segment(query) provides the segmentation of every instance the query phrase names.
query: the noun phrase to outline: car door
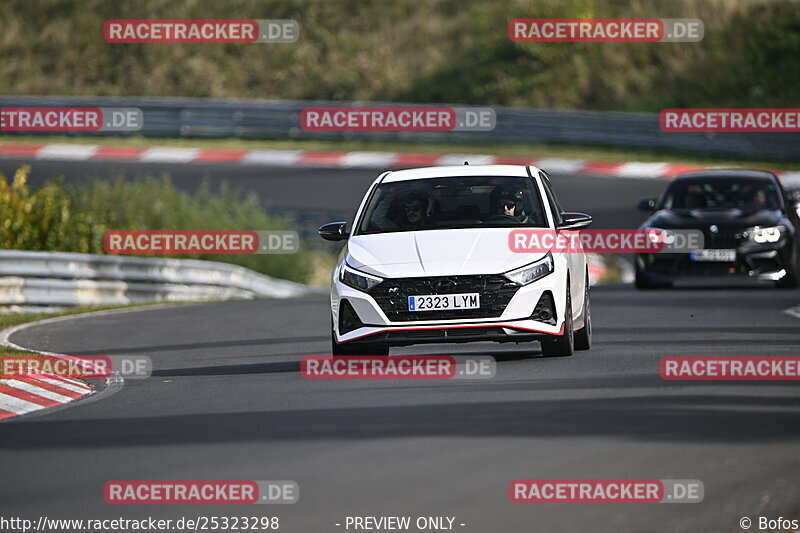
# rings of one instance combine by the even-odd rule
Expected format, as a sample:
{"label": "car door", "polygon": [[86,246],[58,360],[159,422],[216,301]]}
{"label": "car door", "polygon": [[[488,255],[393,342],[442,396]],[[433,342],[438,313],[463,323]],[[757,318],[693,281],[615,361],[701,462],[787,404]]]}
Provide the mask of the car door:
{"label": "car door", "polygon": [[[578,251],[568,251],[566,255],[570,273],[570,290],[572,302],[573,316],[575,318],[583,308],[584,304],[585,292],[584,288],[586,273],[586,257],[585,253]],[[546,173],[540,171],[540,175],[550,207],[557,225],[561,223],[561,218],[560,214],[564,212],[552,188],[549,177]]]}

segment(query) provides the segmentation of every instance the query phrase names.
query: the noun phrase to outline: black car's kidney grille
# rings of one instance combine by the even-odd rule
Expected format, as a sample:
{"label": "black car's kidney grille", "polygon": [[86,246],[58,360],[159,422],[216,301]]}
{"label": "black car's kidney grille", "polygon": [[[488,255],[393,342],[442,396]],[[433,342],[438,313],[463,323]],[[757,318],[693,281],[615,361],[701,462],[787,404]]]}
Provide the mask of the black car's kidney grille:
{"label": "black car's kidney grille", "polygon": [[708,249],[733,249],[738,247],[741,241],[741,231],[737,232],[732,230],[722,229],[715,233],[707,229],[704,232],[704,247]]}
{"label": "black car's kidney grille", "polygon": [[[454,276],[386,279],[368,292],[376,301],[390,321],[409,321],[446,320],[464,318],[486,318],[499,317],[519,288],[519,286],[499,275],[475,275],[471,276]],[[447,294],[459,294],[462,293],[480,293],[480,308],[474,309],[413,312],[408,311],[408,296]]]}

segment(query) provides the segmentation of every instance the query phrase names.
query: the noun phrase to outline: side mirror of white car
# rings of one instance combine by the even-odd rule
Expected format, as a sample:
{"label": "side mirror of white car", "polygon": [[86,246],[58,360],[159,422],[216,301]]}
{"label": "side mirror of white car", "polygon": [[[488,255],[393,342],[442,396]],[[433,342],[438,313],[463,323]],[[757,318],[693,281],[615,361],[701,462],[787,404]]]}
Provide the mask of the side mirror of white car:
{"label": "side mirror of white car", "polygon": [[567,230],[588,228],[587,227],[591,224],[593,220],[592,216],[582,213],[568,212],[561,213],[562,222],[559,224],[558,229],[563,229]]}

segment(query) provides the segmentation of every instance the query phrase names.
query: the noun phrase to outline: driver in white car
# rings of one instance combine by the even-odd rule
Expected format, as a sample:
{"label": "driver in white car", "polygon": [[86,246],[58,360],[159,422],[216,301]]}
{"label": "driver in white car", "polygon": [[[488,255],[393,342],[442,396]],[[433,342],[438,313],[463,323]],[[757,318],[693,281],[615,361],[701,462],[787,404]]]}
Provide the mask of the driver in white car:
{"label": "driver in white car", "polygon": [[525,213],[522,207],[523,203],[521,193],[516,195],[510,191],[505,189],[497,188],[492,194],[492,215],[496,217],[499,215],[512,218],[524,224],[530,223],[531,219]]}

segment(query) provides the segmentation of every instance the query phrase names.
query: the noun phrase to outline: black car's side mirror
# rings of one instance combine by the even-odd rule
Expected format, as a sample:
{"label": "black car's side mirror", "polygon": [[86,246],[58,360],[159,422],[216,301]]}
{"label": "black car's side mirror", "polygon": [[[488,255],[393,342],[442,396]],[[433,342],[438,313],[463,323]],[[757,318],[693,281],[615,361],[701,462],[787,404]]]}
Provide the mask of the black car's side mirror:
{"label": "black car's side mirror", "polygon": [[592,223],[593,219],[590,215],[582,213],[572,212],[563,212],[561,215],[562,222],[558,225],[558,229],[572,230],[575,229],[583,229],[587,227]]}
{"label": "black car's side mirror", "polygon": [[324,240],[335,241],[348,240],[349,234],[346,230],[347,222],[334,222],[332,223],[326,224],[319,228],[319,234]]}
{"label": "black car's side mirror", "polygon": [[800,189],[792,189],[787,192],[784,203],[785,203],[785,212],[789,213],[792,212],[796,212],[800,215]]}
{"label": "black car's side mirror", "polygon": [[651,198],[649,199],[644,199],[639,202],[637,207],[641,211],[645,211],[652,212],[656,210],[656,199]]}

